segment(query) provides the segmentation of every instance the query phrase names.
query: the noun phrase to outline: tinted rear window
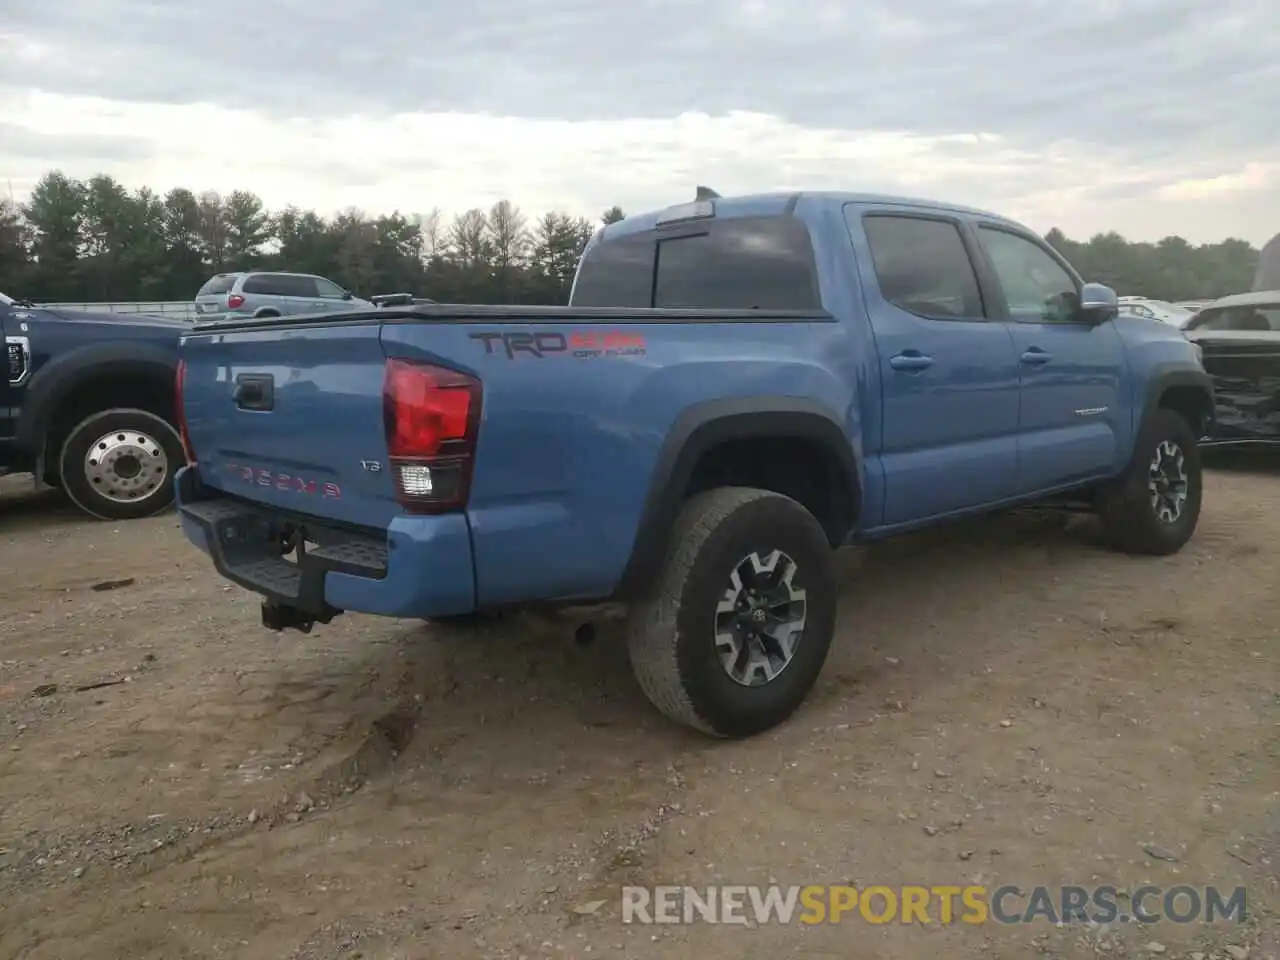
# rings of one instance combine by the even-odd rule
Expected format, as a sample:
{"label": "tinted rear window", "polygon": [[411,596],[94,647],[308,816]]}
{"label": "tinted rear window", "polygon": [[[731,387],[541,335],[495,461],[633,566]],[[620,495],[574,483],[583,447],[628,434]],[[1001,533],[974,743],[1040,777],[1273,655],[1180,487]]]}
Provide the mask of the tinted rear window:
{"label": "tinted rear window", "polygon": [[237,276],[233,274],[225,274],[213,277],[202,286],[198,291],[197,296],[218,295],[226,293],[230,291],[234,285]]}
{"label": "tinted rear window", "polygon": [[309,276],[289,274],[264,274],[251,275],[242,286],[245,293],[279,296],[314,298],[318,296],[315,280]]}
{"label": "tinted rear window", "polygon": [[882,297],[900,308],[928,318],[975,318],[984,316],[984,308],[975,271],[957,225],[950,221],[921,217],[875,214],[862,219]]}
{"label": "tinted rear window", "polygon": [[584,260],[574,293],[573,306],[600,306],[723,309],[738,310],[816,310],[821,308],[812,244],[802,220],[789,216],[712,221],[696,233],[665,237],[657,231],[631,235],[595,245]]}
{"label": "tinted rear window", "polygon": [[652,307],[652,301],[655,255],[655,241],[652,233],[643,233],[595,244],[587,254],[578,273],[571,300],[571,305],[594,307],[607,306],[637,308]]}

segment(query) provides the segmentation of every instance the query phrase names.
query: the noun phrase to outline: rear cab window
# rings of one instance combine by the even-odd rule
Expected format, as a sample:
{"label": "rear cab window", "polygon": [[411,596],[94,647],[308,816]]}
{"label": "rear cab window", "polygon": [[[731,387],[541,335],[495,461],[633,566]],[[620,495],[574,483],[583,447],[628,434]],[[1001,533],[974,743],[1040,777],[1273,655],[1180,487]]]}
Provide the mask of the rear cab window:
{"label": "rear cab window", "polygon": [[[982,320],[987,316],[975,269],[957,223],[949,219],[920,214],[867,213],[861,217],[870,250],[877,283],[884,299],[902,309],[927,319],[950,320]],[[857,217],[857,209],[849,208],[846,217]]]}
{"label": "rear cab window", "polygon": [[578,273],[571,301],[571,306],[691,309],[818,311],[822,310],[814,251],[806,225],[792,214],[759,217],[733,217],[685,222],[602,240],[589,248]]}
{"label": "rear cab window", "polygon": [[224,294],[231,291],[237,278],[237,274],[222,274],[214,277],[207,281],[198,291],[197,297]]}

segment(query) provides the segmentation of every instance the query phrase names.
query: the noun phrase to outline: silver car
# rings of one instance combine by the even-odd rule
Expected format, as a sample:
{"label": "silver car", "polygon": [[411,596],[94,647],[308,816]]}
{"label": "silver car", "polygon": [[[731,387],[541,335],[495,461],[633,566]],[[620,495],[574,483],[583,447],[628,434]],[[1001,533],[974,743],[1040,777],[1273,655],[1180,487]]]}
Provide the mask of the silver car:
{"label": "silver car", "polygon": [[198,319],[211,319],[219,317],[264,317],[373,308],[373,304],[360,298],[329,280],[319,276],[295,273],[250,271],[218,274],[205,283],[198,292],[194,300]]}

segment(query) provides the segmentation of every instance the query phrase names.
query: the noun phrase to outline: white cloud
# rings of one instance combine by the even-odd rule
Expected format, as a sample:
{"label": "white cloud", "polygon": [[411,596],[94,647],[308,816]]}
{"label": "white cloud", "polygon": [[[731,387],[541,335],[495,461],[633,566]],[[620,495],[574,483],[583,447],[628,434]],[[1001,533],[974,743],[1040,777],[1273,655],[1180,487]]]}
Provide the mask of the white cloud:
{"label": "white cloud", "polygon": [[1182,180],[1162,187],[1158,194],[1161,199],[1172,200],[1205,200],[1216,201],[1224,195],[1268,191],[1280,186],[1280,163],[1248,162],[1237,171],[1209,177]]}
{"label": "white cloud", "polygon": [[[290,204],[331,212],[353,206],[372,212],[423,212],[437,206],[450,213],[509,197],[531,214],[554,208],[593,217],[614,202],[633,212],[683,201],[700,182],[727,194],[791,188],[834,189],[924,196],[993,209],[1043,231],[1054,225],[1079,238],[1107,228],[1141,240],[1178,232],[1199,243],[1235,234],[1259,244],[1280,229],[1280,199],[1272,187],[1280,158],[1241,164],[1226,156],[1134,162],[1122,148],[1063,138],[1032,150],[989,131],[931,136],[904,130],[803,126],[772,115],[742,111],[713,116],[693,112],[666,118],[579,121],[457,113],[428,113],[288,119],[210,104],[124,102],[30,91],[0,91],[0,127],[23,131],[24,151],[0,139],[0,171],[22,195],[51,167],[78,178],[107,172],[131,187],[252,190],[274,208]],[[95,150],[72,150],[77,142],[96,144]]]}

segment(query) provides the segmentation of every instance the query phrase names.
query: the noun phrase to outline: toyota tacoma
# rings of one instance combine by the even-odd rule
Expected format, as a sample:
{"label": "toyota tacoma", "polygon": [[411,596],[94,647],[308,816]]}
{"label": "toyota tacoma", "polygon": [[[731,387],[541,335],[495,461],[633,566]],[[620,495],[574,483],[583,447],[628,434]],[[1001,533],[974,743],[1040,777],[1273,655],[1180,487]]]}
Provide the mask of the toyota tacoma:
{"label": "toyota tacoma", "polygon": [[223,576],[262,596],[265,626],[309,630],[344,611],[436,620],[534,603],[627,602],[629,655],[642,690],[666,716],[715,736],[744,737],[779,724],[801,705],[819,675],[834,635],[838,590],[834,549],[969,515],[1047,500],[1094,509],[1114,546],[1133,555],[1176,552],[1194,534],[1203,494],[1197,441],[1213,408],[1212,388],[1194,345],[1168,324],[1119,314],[1114,290],[1085,282],[1043,238],[1001,216],[948,204],[856,194],[796,193],[726,198],[701,188],[694,201],[604,226],[584,250],[567,307],[418,305],[359,312],[200,324],[183,339],[178,380],[188,463],[176,480],[182,525]]}

